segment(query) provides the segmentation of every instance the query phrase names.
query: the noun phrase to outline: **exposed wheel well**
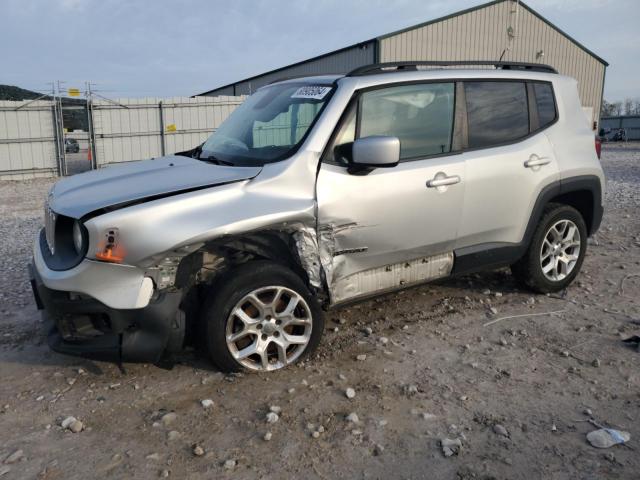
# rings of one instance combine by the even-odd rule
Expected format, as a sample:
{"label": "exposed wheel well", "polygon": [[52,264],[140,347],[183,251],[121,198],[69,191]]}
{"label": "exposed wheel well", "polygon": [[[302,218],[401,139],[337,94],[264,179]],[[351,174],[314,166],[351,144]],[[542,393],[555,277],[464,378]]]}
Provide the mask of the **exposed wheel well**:
{"label": "exposed wheel well", "polygon": [[187,321],[186,325],[187,331],[185,342],[189,344],[198,344],[199,339],[197,321],[201,307],[212,288],[219,288],[218,282],[225,278],[225,274],[239,266],[257,260],[269,260],[284,266],[294,272],[317,297],[321,304],[325,302],[325,291],[312,288],[307,273],[301,263],[292,233],[273,230],[263,231],[236,236],[222,238],[209,242],[197,251],[183,258],[178,267],[175,286],[183,290],[182,308],[186,313]]}
{"label": "exposed wheel well", "polygon": [[[200,283],[203,279],[209,282],[220,273],[231,269],[235,266],[254,260],[270,260],[287,267],[300,276],[305,283],[309,285],[308,275],[301,265],[292,235],[284,232],[276,231],[263,231],[241,235],[217,239],[206,244],[200,249],[182,260],[179,267],[176,282],[185,286],[190,283]],[[198,274],[202,274],[199,278],[195,278]]]}
{"label": "exposed wheel well", "polygon": [[586,224],[588,232],[592,232],[592,230],[594,219],[594,198],[593,193],[589,190],[577,190],[558,195],[549,200],[549,203],[558,203],[571,206],[577,210],[583,218]]}
{"label": "exposed wheel well", "polygon": [[222,244],[217,245],[218,251],[221,247],[229,254],[233,254],[236,263],[244,263],[249,260],[258,259],[264,259],[273,261],[289,268],[301,277],[305,283],[309,284],[309,279],[306,273],[300,264],[296,249],[295,242],[290,234],[276,231],[265,231],[252,234],[244,235],[232,238],[222,242]]}

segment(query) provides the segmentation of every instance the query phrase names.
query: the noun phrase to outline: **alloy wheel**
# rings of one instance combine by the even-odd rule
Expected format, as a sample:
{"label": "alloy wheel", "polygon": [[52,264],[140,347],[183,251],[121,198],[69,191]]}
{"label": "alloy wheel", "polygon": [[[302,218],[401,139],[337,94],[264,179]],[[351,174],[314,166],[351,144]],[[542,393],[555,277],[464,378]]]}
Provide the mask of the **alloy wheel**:
{"label": "alloy wheel", "polygon": [[227,347],[236,361],[246,368],[259,371],[269,371],[282,368],[298,359],[309,343],[313,324],[311,310],[303,297],[293,290],[282,286],[269,286],[254,290],[244,296],[232,309],[226,324],[226,339]]}
{"label": "alloy wheel", "polygon": [[564,279],[571,274],[577,263],[580,256],[581,240],[579,229],[573,221],[564,219],[556,222],[549,229],[545,235],[540,252],[540,263],[544,276],[549,280],[556,282]]}

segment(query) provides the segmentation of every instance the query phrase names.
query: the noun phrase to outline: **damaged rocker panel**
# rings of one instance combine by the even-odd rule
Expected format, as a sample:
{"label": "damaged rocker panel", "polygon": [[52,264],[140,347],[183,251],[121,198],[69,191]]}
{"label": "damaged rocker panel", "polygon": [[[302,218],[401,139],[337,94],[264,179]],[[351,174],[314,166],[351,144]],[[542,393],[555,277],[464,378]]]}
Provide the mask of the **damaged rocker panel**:
{"label": "damaged rocker panel", "polygon": [[334,253],[334,257],[337,256],[348,254],[365,252],[368,251],[368,247],[356,247],[358,248],[353,248],[345,249],[337,251]]}
{"label": "damaged rocker panel", "polygon": [[445,253],[384,266],[362,271],[346,277],[336,279],[334,283],[329,285],[332,304],[337,304],[361,297],[365,297],[375,293],[379,293],[396,290],[402,288],[449,276],[452,270],[454,259],[453,251]]}

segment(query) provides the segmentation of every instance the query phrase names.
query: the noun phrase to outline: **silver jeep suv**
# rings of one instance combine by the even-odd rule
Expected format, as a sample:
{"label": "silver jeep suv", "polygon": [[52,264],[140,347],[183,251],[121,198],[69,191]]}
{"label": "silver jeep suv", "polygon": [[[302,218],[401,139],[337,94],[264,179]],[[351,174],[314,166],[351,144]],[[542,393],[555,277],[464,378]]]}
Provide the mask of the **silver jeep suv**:
{"label": "silver jeep suv", "polygon": [[542,65],[477,62],[483,68],[450,68],[435,62],[371,65],[344,75],[288,79],[261,88],[244,102],[206,142],[189,152],[102,169],[60,180],[50,191],[45,206],[45,226],[35,243],[31,275],[36,301],[53,323],[48,343],[57,352],[115,361],[157,362],[189,343],[202,346],[220,370],[276,370],[306,357],[318,345],[324,328],[322,310],[436,279],[508,266],[520,282],[536,292],[553,292],[567,287],[580,271],[589,237],[601,224],[604,180],[594,141],[577,94],[576,81]]}

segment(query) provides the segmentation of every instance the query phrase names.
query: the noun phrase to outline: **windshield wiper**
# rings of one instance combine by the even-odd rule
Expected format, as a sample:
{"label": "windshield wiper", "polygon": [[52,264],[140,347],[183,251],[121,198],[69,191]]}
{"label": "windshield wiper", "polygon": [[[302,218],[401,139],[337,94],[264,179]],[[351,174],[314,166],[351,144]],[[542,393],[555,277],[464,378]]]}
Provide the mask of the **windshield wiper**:
{"label": "windshield wiper", "polygon": [[210,155],[206,157],[201,157],[200,160],[210,163],[223,166],[234,166],[236,165],[232,162],[222,160],[212,155]]}
{"label": "windshield wiper", "polygon": [[202,144],[201,144],[190,150],[179,152],[177,152],[173,155],[182,156],[183,156],[191,158],[199,158],[199,156],[202,152]]}

